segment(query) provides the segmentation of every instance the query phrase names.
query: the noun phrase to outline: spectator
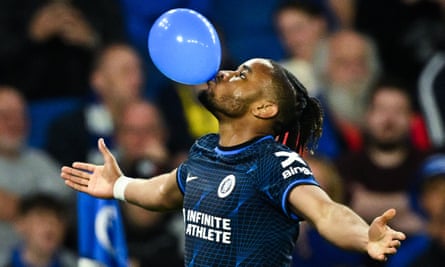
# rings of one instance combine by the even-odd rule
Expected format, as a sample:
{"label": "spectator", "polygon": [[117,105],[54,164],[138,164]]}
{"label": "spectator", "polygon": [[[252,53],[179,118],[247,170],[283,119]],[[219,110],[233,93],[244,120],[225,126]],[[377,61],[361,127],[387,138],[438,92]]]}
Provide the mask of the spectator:
{"label": "spectator", "polygon": [[421,187],[419,199],[421,206],[428,219],[427,230],[430,238],[427,246],[422,250],[420,252],[414,261],[409,265],[410,267],[433,266],[441,266],[445,261],[445,154],[436,154],[426,160],[422,166],[420,178],[422,179]]}
{"label": "spectator", "polygon": [[69,213],[64,203],[51,195],[45,194],[35,194],[26,197],[21,200],[18,217],[15,224],[21,240],[14,249],[11,254],[10,262],[5,266],[10,267],[39,266],[40,267],[52,267],[56,266],[71,267],[77,266],[77,259],[74,253],[64,248],[63,243],[64,239],[69,223],[68,217]]}
{"label": "spectator", "polygon": [[359,152],[351,152],[341,157],[338,161],[338,168],[348,187],[350,207],[369,222],[374,215],[391,206],[397,208],[399,217],[393,221],[394,227],[398,227],[407,233],[408,237],[421,231],[424,226],[424,222],[411,206],[409,193],[420,163],[425,158],[425,153],[417,150],[410,141],[410,123],[413,117],[412,105],[410,96],[403,85],[393,81],[382,81],[371,92],[364,121],[364,146]]}
{"label": "spectator", "polygon": [[12,223],[18,212],[18,206],[21,198],[32,193],[41,192],[45,192],[63,198],[67,201],[72,201],[74,196],[74,192],[70,190],[66,190],[64,183],[59,181],[59,166],[55,161],[42,151],[32,149],[26,146],[26,139],[28,124],[26,110],[26,103],[24,97],[13,87],[2,85],[0,89],[0,203],[0,266],[4,266],[8,257],[7,253],[18,240],[19,238],[13,227]]}
{"label": "spectator", "polygon": [[318,48],[314,62],[314,66],[320,93],[319,96],[325,111],[324,136],[320,139],[319,152],[329,156],[334,157],[347,150],[357,150],[361,145],[361,134],[360,130],[365,107],[365,98],[372,86],[379,76],[379,57],[371,39],[353,30],[341,30],[329,36]]}
{"label": "spectator", "polygon": [[171,159],[170,154],[166,146],[169,134],[167,130],[163,119],[157,106],[153,103],[143,99],[137,99],[127,103],[123,108],[121,113],[117,116],[116,121],[115,137],[117,154],[122,168],[131,173],[143,175],[147,175],[164,171],[171,168]]}
{"label": "spectator", "polygon": [[317,95],[316,91],[317,87],[313,70],[313,60],[315,51],[318,44],[328,33],[327,19],[324,14],[322,9],[315,3],[308,1],[288,1],[280,5],[275,12],[274,21],[281,41],[288,55],[281,63],[295,75],[296,75],[311,95]]}
{"label": "spectator", "polygon": [[445,261],[445,154],[441,153],[434,153],[423,162],[419,171],[413,194],[415,200],[415,204],[418,205],[419,210],[426,218],[426,226],[424,231],[418,235],[407,240],[401,248],[396,256],[390,258],[386,267],[422,267],[426,266],[437,267],[442,266]]}
{"label": "spectator", "polygon": [[[146,101],[140,100],[130,103],[125,106],[117,120],[116,127],[116,137],[117,159],[125,171],[139,177],[151,177],[162,173],[173,167],[166,144],[168,136],[164,123],[156,106]],[[183,222],[181,213],[163,213],[146,210],[131,204],[122,202],[122,211],[130,260],[134,266],[183,266],[182,245],[182,234],[180,229],[178,234],[174,231],[178,225],[183,230]]]}
{"label": "spectator", "polygon": [[18,86],[28,100],[66,96],[83,96],[87,91],[89,67],[92,61],[95,49],[110,42],[126,40],[118,3],[114,0],[100,0],[96,1],[82,0],[63,1],[51,0],[34,0],[14,1],[6,0],[2,5],[5,9],[0,10],[0,18],[5,23],[0,26],[0,34],[3,38],[0,47],[0,58],[3,63],[1,73],[4,80]]}
{"label": "spectator", "polygon": [[[293,255],[292,266],[299,267],[310,267],[314,266],[333,267],[337,266],[350,267],[360,266],[364,259],[363,254],[342,250],[336,247],[327,241],[312,227],[306,222],[302,222],[299,235]],[[306,154],[304,158],[311,168],[313,173],[320,185],[328,194],[332,199],[340,203],[345,203],[345,190],[339,173],[336,167],[332,161],[326,158],[313,156]],[[323,253],[323,257],[319,257],[318,251]]]}
{"label": "spectator", "polygon": [[[132,47],[125,43],[112,43],[99,49],[95,56],[94,67],[91,71],[89,78],[90,84],[89,88],[91,97],[84,104],[72,111],[62,114],[52,121],[49,126],[46,147],[49,154],[61,164],[67,164],[78,159],[84,159],[98,162],[100,156],[93,147],[99,136],[107,138],[111,146],[114,142],[113,136],[115,129],[115,120],[126,103],[140,98],[144,81],[140,57]],[[81,219],[86,215],[78,212],[73,225],[75,232],[80,236],[71,236],[67,237],[68,247],[78,250],[82,258],[91,256],[86,254],[89,250],[83,246],[85,236],[78,228],[93,222]],[[95,203],[99,206],[98,202],[84,195],[78,194],[76,202],[74,206],[78,209],[82,207],[83,203]],[[108,202],[109,206],[119,207],[117,203]],[[73,145],[73,149],[68,149],[69,145]]]}
{"label": "spectator", "polygon": [[[136,52],[131,46],[121,43],[116,43],[105,47],[98,53],[95,65],[90,75],[90,83],[94,99],[85,105],[72,112],[60,116],[50,124],[47,145],[47,151],[62,164],[68,164],[76,160],[89,160],[96,161],[95,156],[97,153],[95,147],[98,135],[110,139],[114,130],[114,118],[120,113],[121,109],[126,102],[131,101],[140,97],[144,80],[142,71],[140,58]],[[67,149],[67,147],[74,145],[72,149]]]}

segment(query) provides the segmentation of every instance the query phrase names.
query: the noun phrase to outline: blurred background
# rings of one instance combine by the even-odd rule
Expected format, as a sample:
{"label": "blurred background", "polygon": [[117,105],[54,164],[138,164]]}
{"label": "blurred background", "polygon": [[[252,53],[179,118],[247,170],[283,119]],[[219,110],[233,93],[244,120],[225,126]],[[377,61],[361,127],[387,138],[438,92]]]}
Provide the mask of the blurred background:
{"label": "blurred background", "polygon": [[[0,9],[0,266],[75,266],[80,258],[98,259],[80,233],[95,237],[95,217],[84,214],[88,210],[110,206],[112,226],[104,224],[106,232],[119,231],[105,242],[124,241],[124,266],[182,266],[182,213],[157,214],[115,201],[99,203],[94,199],[84,200],[65,186],[59,176],[59,168],[74,161],[102,162],[96,148],[97,137],[104,137],[127,175],[147,178],[171,169],[181,163],[196,138],[218,130],[216,121],[198,102],[195,92],[200,86],[188,86],[171,81],[158,71],[149,57],[147,46],[148,33],[155,20],[163,13],[174,8],[191,8],[204,15],[216,27],[223,49],[221,69],[233,69],[246,60],[255,57],[269,58],[283,64],[304,84],[310,95],[320,99],[325,113],[323,134],[314,155],[305,155],[320,183],[334,199],[348,205],[369,221],[388,207],[396,207],[399,214],[393,225],[407,233],[408,238],[398,254],[385,263],[374,262],[366,256],[335,249],[304,223],[294,254],[293,266],[445,266],[445,148],[445,0],[439,0],[207,0],[176,0],[154,1],[128,0],[1,0]],[[45,220],[58,226],[44,228],[45,223],[31,223],[35,212],[38,222]],[[123,266],[111,260],[104,266]],[[30,199],[40,205],[29,205]]]}

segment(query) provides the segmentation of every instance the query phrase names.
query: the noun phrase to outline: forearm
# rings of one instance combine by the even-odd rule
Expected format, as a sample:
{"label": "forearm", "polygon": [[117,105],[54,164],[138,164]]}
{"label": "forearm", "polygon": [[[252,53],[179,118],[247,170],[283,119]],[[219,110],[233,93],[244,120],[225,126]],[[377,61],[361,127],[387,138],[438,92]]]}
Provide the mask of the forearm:
{"label": "forearm", "polygon": [[176,210],[182,207],[182,195],[176,183],[176,171],[172,171],[172,172],[164,174],[148,179],[133,179],[127,184],[124,192],[124,196],[126,201],[152,211],[163,211]]}
{"label": "forearm", "polygon": [[385,260],[388,255],[396,253],[397,249],[400,245],[400,241],[406,238],[402,232],[395,231],[388,226],[387,222],[395,216],[396,212],[393,208],[386,211],[380,216],[376,217],[370,225],[349,208],[333,201],[320,187],[300,185],[295,187],[290,193],[289,200],[291,207],[295,213],[303,217],[313,225],[322,236],[335,245],[344,249],[366,252],[374,259],[381,260]]}
{"label": "forearm", "polygon": [[332,200],[322,189],[316,186],[306,185],[302,185],[294,188],[291,192],[289,197],[289,201],[295,213],[303,217],[314,226],[323,237],[335,245],[344,249],[359,251],[363,252],[367,251],[369,226],[365,221],[349,208]]}
{"label": "forearm", "polygon": [[327,204],[324,211],[325,215],[319,220],[315,226],[321,235],[329,241],[338,246],[344,249],[353,250],[363,252],[367,251],[369,225],[364,220],[348,207],[338,203],[334,202]]}

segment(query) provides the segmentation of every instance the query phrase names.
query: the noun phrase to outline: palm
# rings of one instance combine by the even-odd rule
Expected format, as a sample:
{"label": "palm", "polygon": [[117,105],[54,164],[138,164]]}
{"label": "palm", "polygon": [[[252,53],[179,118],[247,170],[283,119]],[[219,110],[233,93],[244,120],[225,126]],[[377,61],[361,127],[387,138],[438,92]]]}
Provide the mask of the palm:
{"label": "palm", "polygon": [[395,216],[395,209],[390,209],[381,216],[375,219],[370,226],[368,234],[369,239],[368,248],[368,254],[373,258],[379,260],[386,260],[386,255],[395,254],[397,251],[397,249],[400,245],[400,241],[405,239],[405,235],[403,233],[395,231],[388,226],[387,223],[390,220]]}
{"label": "palm", "polygon": [[66,184],[76,190],[87,193],[93,196],[103,198],[113,198],[113,187],[115,182],[122,174],[120,169],[114,157],[106,147],[102,139],[100,139],[98,145],[105,161],[104,165],[97,165],[86,163],[77,162],[73,164],[73,167],[63,167],[62,170],[61,177],[66,180]]}
{"label": "palm", "polygon": [[113,181],[108,180],[104,177],[108,177],[104,174],[104,166],[96,166],[94,172],[91,174],[89,183],[88,184],[88,188],[86,192],[94,196],[102,198],[110,198],[112,197],[112,193]]}

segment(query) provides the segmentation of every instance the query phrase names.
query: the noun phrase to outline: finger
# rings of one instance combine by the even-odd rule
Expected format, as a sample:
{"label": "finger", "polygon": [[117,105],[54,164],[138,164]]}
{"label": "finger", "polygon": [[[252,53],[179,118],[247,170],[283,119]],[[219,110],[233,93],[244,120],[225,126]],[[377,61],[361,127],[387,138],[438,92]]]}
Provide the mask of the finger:
{"label": "finger", "polygon": [[89,172],[93,172],[95,170],[96,166],[95,164],[86,163],[82,162],[74,162],[72,165],[73,168],[83,170]]}
{"label": "finger", "polygon": [[103,138],[99,138],[98,143],[98,147],[103,156],[105,160],[105,161],[109,161],[114,159],[113,155],[112,154],[107,147]]}
{"label": "finger", "polygon": [[76,186],[79,186],[87,187],[90,179],[91,174],[87,173],[88,172],[78,170],[70,167],[64,166],[62,169],[60,176],[64,179],[66,184],[73,188],[77,190],[79,190],[80,189]]}
{"label": "finger", "polygon": [[392,238],[399,240],[404,240],[406,239],[406,235],[402,232],[395,231],[397,232],[394,233],[394,237]]}
{"label": "finger", "polygon": [[70,167],[65,166],[63,167],[62,167],[60,176],[65,179],[71,179],[72,176],[73,178],[73,171],[74,169]]}
{"label": "finger", "polygon": [[69,182],[70,185],[74,185],[75,184],[80,186],[84,186],[87,187],[88,185],[89,180],[77,177],[65,173],[61,175],[62,179],[64,179],[66,184]]}
{"label": "finger", "polygon": [[384,252],[386,255],[391,255],[396,253],[397,252],[397,248],[393,247],[388,247],[390,248],[386,248]]}
{"label": "finger", "polygon": [[91,174],[83,170],[67,167],[66,166],[62,168],[62,173],[61,173],[64,177],[70,179],[75,178],[88,179],[89,181]]}
{"label": "finger", "polygon": [[82,178],[65,173],[64,172],[61,176],[65,181],[65,183],[69,182],[70,184],[74,184],[82,186],[88,187],[89,179]]}
{"label": "finger", "polygon": [[401,242],[398,240],[392,240],[390,243],[390,247],[399,248],[401,246]]}
{"label": "finger", "polygon": [[89,180],[88,178],[84,178],[75,176],[71,176],[69,179],[70,182],[83,186],[88,186]]}
{"label": "finger", "polygon": [[376,256],[375,259],[381,261],[386,261],[387,259],[386,255],[384,254],[383,254]]}
{"label": "finger", "polygon": [[69,180],[70,179],[70,175],[64,172],[61,172],[60,177],[65,180]]}
{"label": "finger", "polygon": [[69,173],[69,169],[71,169],[71,167],[65,166],[64,165],[61,169],[61,173]]}
{"label": "finger", "polygon": [[70,187],[78,191],[82,192],[86,192],[86,191],[88,187],[83,185],[80,185],[69,180],[65,180],[65,184]]}
{"label": "finger", "polygon": [[380,224],[385,225],[389,222],[388,221],[394,218],[396,214],[396,210],[394,209],[389,209],[383,213],[378,219],[378,222],[379,220]]}

